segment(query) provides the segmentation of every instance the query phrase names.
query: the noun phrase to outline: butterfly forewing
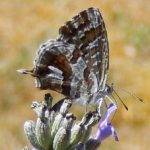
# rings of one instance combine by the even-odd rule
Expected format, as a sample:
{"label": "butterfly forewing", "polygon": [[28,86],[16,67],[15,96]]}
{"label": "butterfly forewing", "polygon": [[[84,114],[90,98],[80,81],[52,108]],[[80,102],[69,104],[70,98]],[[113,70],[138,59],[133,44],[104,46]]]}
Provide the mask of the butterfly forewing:
{"label": "butterfly forewing", "polygon": [[[87,71],[92,70],[96,76],[98,83],[99,89],[102,90],[104,89],[106,83],[107,75],[109,64],[109,49],[107,37],[107,34],[104,22],[102,17],[98,9],[94,8],[88,8],[90,9],[84,11],[80,13],[76,16],[72,18],[72,20],[67,22],[65,25],[60,28],[59,32],[60,36],[59,36],[58,40],[62,40],[68,43],[71,43],[75,45],[80,51],[81,56],[86,63],[88,68]],[[88,74],[87,72],[86,75]]]}

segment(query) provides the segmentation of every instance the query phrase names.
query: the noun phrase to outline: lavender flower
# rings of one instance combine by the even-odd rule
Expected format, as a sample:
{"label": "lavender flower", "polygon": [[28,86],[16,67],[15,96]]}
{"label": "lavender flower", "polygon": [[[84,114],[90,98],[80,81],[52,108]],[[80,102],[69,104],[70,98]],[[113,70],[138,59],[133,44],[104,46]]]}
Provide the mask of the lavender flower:
{"label": "lavender flower", "polygon": [[111,135],[113,135],[113,136],[117,142],[119,140],[116,132],[114,128],[109,120],[110,115],[117,109],[116,105],[114,103],[110,103],[110,104],[107,108],[105,113],[102,117],[99,123],[99,128],[96,136],[95,139],[100,142],[105,139]]}
{"label": "lavender flower", "polygon": [[[32,145],[33,146],[32,150],[95,150],[98,148],[102,140],[106,138],[111,135],[112,135],[118,140],[117,134],[108,119],[113,111],[117,110],[115,105],[111,103],[102,117],[99,116],[98,112],[87,112],[83,117],[81,121],[77,122],[75,122],[76,118],[72,113],[69,113],[69,109],[71,106],[71,101],[68,99],[63,99],[61,100],[53,106],[52,105],[52,98],[50,94],[46,94],[45,97],[44,101],[40,102],[35,101],[33,102],[31,107],[36,114],[37,118],[36,122],[32,121],[33,120],[27,121],[25,122],[24,127],[24,131],[28,139]],[[95,138],[91,137],[91,131],[93,126],[99,122],[99,126],[97,134]],[[25,146],[24,150],[31,150]]]}

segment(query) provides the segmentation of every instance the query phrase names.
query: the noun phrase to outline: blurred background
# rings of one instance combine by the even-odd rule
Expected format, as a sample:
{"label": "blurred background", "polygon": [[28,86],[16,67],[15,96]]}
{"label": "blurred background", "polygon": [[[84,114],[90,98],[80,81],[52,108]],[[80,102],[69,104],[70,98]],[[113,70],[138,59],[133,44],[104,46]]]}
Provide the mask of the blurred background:
{"label": "blurred background", "polygon": [[[35,53],[41,43],[57,37],[59,27],[79,12],[92,6],[99,7],[105,22],[108,34],[110,49],[110,60],[109,83],[114,83],[115,85],[127,90],[143,98],[145,102],[141,103],[134,98],[120,90],[116,90],[120,96],[129,107],[129,111],[126,111],[119,103],[119,109],[114,117],[113,124],[118,132],[120,141],[116,143],[112,137],[111,137],[103,142],[100,149],[107,150],[145,150],[149,149],[150,123],[150,93],[149,95],[150,86],[150,20],[149,16],[150,12],[149,0],[133,0],[129,1],[123,0],[118,1],[112,0],[40,0],[0,0],[0,146],[2,150],[9,149],[18,149],[28,144],[23,131],[23,125],[26,120],[34,119],[35,117],[30,108],[32,100],[43,100],[43,94],[48,91],[40,91],[34,87],[33,77],[17,74],[16,70],[22,68],[32,69],[32,62],[35,56]],[[51,92],[55,99],[58,100],[63,96],[54,92]],[[76,112],[79,108],[75,108]],[[81,112],[78,116],[82,116]]]}

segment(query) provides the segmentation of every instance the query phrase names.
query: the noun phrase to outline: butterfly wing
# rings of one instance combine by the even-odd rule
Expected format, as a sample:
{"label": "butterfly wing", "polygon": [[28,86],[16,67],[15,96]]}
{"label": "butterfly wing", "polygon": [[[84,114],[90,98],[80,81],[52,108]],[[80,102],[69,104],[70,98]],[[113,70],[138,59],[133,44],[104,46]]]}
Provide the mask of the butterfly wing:
{"label": "butterfly wing", "polygon": [[34,64],[33,74],[36,76],[36,80],[37,86],[41,89],[49,89],[54,90],[63,94],[73,99],[84,97],[84,100],[88,98],[93,94],[98,91],[103,91],[105,87],[107,77],[107,73],[109,64],[108,56],[109,51],[108,44],[107,35],[103,19],[98,9],[94,8],[90,8],[87,10],[83,11],[69,21],[63,26],[59,30],[59,37],[55,40],[51,40],[41,45],[41,46],[37,52],[37,55]]}
{"label": "butterfly wing", "polygon": [[[59,29],[59,35],[58,40],[65,41],[63,42],[74,44],[77,49],[79,50],[80,54],[79,56],[85,61],[87,66],[84,75],[86,79],[87,83],[88,82],[90,73],[93,72],[96,77],[97,82],[98,86],[98,89],[102,91],[104,90],[107,78],[108,71],[109,65],[109,48],[108,44],[107,33],[103,19],[98,9],[96,8],[90,8],[87,10],[83,11],[77,15],[78,16],[73,17],[71,21],[66,22],[66,24]],[[76,62],[79,58],[74,55],[72,61]]]}

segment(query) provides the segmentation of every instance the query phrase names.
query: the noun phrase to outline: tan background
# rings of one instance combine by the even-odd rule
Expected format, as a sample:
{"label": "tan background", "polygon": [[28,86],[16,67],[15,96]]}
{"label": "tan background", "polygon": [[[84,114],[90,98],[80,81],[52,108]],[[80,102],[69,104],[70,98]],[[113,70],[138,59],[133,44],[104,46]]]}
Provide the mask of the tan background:
{"label": "tan background", "polygon": [[[92,6],[98,7],[103,15],[107,29],[110,47],[110,70],[109,79],[110,83],[113,82],[117,85],[145,99],[145,103],[142,104],[129,95],[118,90],[118,92],[129,108],[128,113],[121,105],[113,121],[113,124],[116,128],[119,134],[120,142],[114,142],[112,137],[104,141],[101,146],[101,149],[106,150],[149,150],[149,144],[148,142],[150,134],[150,101],[149,103],[150,96],[149,92],[150,88],[150,20],[149,16],[150,12],[150,6],[148,0],[122,0],[118,1],[114,0],[37,0],[0,0],[0,150],[10,149],[11,150],[20,148],[27,144],[26,138],[23,133],[23,124],[25,120],[35,118],[30,108],[31,101],[35,99],[42,99],[43,93],[34,88],[33,79],[28,76],[22,76],[16,73],[15,69],[22,68],[31,68],[33,59],[36,51],[40,44],[48,39],[57,37],[58,29],[62,24],[80,11]],[[61,96],[54,93],[53,94],[58,100]]]}

